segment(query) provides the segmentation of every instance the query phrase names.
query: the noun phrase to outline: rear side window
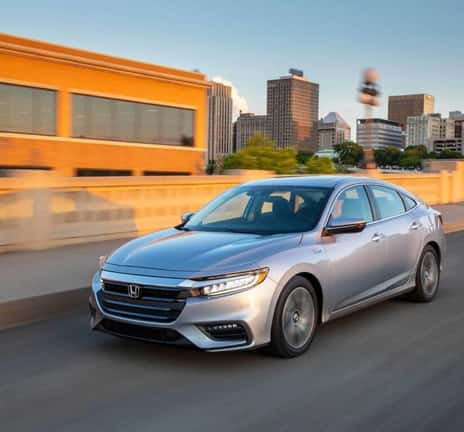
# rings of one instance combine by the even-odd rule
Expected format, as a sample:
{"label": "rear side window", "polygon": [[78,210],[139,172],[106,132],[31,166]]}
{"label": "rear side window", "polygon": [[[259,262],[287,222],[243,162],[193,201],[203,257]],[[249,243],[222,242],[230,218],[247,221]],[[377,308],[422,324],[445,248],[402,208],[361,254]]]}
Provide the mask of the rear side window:
{"label": "rear side window", "polygon": [[398,192],[392,189],[386,187],[378,186],[369,186],[372,193],[377,210],[378,210],[380,219],[392,217],[404,213],[405,209],[403,202]]}
{"label": "rear side window", "polygon": [[417,206],[417,202],[410,197],[404,194],[402,194],[403,201],[407,211]]}

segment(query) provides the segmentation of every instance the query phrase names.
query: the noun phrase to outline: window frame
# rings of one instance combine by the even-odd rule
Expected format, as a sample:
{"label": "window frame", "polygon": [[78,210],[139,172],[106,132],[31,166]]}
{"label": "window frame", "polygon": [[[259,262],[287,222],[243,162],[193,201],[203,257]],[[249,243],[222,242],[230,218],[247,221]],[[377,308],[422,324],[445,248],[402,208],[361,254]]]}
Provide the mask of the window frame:
{"label": "window frame", "polygon": [[[348,189],[353,187],[362,186],[366,191],[373,216],[373,220],[366,223],[366,226],[403,216],[414,210],[419,206],[420,202],[416,199],[405,193],[405,194],[416,202],[416,206],[408,210],[407,210],[404,202],[402,198],[402,192],[394,187],[380,183],[356,183],[347,185],[334,194],[333,199],[329,199],[325,215],[323,214],[320,221],[325,220],[321,228],[323,229],[328,225],[336,202],[340,195]],[[381,218],[380,213],[375,202],[375,198],[370,188],[376,186],[383,187],[395,191],[403,202],[404,212],[397,215],[386,218]]]}
{"label": "window frame", "polygon": [[[70,92],[70,102],[71,106],[70,115],[70,121],[71,137],[74,139],[93,140],[109,142],[121,142],[130,144],[141,145],[160,146],[191,149],[195,147],[196,119],[197,111],[195,108],[164,104],[143,100],[127,99],[117,96],[113,97],[108,95],[98,95],[77,91]],[[191,113],[191,137],[187,137],[192,143],[187,145],[182,143],[183,136],[181,136],[178,143],[172,143],[171,137],[163,136],[165,126],[164,125],[165,119],[158,120],[159,124],[158,136],[162,136],[159,140],[150,141],[141,139],[138,131],[141,127],[142,116],[140,114],[140,109],[144,106],[162,110],[167,109],[165,113],[169,110],[177,110],[178,117],[187,112]],[[94,136],[86,136],[77,134],[75,130],[75,101],[74,96],[86,98],[101,99],[109,102],[111,115],[110,122],[110,127],[113,138],[105,138]],[[134,136],[130,139],[123,139],[115,137],[117,117],[117,102],[129,103],[133,105],[134,115]],[[92,106],[87,104],[87,101],[83,98],[85,111],[88,116],[92,116]],[[88,128],[93,129],[94,118],[90,117],[87,124],[82,125],[84,129]],[[179,128],[185,129],[185,124],[179,123]]]}
{"label": "window frame", "polygon": [[[59,106],[58,90],[57,89],[38,86],[27,84],[21,84],[4,81],[0,81],[0,85],[4,85],[6,86],[32,90],[33,91],[40,91],[47,92],[53,96],[53,104],[52,108],[53,116],[53,127],[51,133],[47,133],[34,131],[32,126],[31,131],[22,131],[16,130],[0,129],[0,133],[42,136],[54,137],[58,136],[58,120],[59,114],[58,110]],[[34,117],[34,102],[32,99],[31,108],[31,112],[32,120]],[[11,114],[10,110],[7,114]],[[37,105],[35,108],[38,109]]]}
{"label": "window frame", "polygon": [[[419,205],[417,200],[409,195],[401,191],[399,191],[399,194],[403,202],[404,206],[406,210],[405,212],[408,212],[414,209]],[[405,199],[406,198],[414,202],[414,205],[410,208],[408,210]]]}

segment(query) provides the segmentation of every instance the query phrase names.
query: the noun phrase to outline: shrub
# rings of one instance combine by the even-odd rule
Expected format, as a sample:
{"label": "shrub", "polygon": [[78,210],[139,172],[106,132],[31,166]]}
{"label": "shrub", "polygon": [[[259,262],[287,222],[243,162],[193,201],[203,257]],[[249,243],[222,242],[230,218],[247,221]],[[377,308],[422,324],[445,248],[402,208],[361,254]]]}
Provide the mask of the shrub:
{"label": "shrub", "polygon": [[307,173],[312,174],[332,174],[336,172],[335,168],[330,158],[322,157],[321,158],[317,157],[313,157],[307,161],[306,165],[306,169]]}

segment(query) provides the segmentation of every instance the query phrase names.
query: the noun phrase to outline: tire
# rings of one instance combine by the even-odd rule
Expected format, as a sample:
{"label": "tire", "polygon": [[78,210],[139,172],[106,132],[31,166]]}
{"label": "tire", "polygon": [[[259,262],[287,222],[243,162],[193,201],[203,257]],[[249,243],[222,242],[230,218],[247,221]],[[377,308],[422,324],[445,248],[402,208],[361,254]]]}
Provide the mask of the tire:
{"label": "tire", "polygon": [[418,302],[431,302],[436,295],[439,287],[440,279],[440,259],[435,249],[431,245],[426,245],[422,253],[418,266],[415,279],[416,285],[414,291],[407,295],[407,300]]}
{"label": "tire", "polygon": [[306,279],[300,276],[296,276],[287,283],[280,296],[274,314],[271,332],[271,339],[270,350],[273,355],[285,358],[290,358],[298,356],[304,353],[309,347],[314,337],[318,324],[319,318],[319,305],[315,291],[311,283]]}

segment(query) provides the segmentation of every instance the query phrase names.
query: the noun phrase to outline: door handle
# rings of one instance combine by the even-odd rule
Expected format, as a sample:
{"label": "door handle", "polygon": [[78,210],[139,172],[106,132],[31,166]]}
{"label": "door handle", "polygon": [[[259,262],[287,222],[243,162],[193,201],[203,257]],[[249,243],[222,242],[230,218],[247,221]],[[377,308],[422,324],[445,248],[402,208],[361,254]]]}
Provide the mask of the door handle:
{"label": "door handle", "polygon": [[415,221],[411,224],[410,229],[411,230],[416,230],[420,228],[420,224]]}
{"label": "door handle", "polygon": [[375,233],[372,238],[371,240],[374,242],[378,242],[383,238],[383,234],[379,233]]}

